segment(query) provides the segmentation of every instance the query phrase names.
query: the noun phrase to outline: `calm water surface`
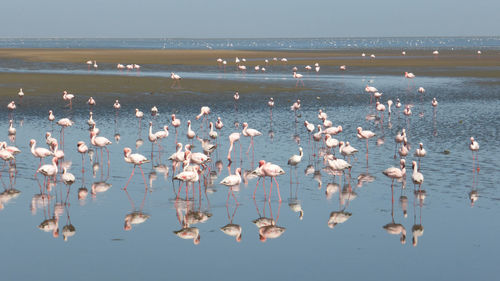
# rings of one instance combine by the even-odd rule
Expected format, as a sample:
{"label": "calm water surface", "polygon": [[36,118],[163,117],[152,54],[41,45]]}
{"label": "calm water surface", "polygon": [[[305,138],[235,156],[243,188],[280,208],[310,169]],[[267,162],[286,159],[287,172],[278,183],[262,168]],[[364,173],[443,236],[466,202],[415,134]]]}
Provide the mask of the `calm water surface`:
{"label": "calm water surface", "polygon": [[[1,173],[3,189],[0,212],[3,276],[7,280],[98,279],[129,280],[162,278],[187,280],[214,279],[223,280],[296,279],[329,280],[333,278],[356,280],[452,280],[476,279],[491,280],[499,273],[496,257],[500,248],[497,237],[500,225],[496,215],[499,211],[498,178],[500,91],[486,79],[464,78],[418,78],[410,84],[401,77],[385,76],[376,77],[320,75],[304,80],[313,90],[274,93],[273,120],[266,104],[269,97],[256,92],[240,94],[240,99],[236,105],[230,92],[211,95],[201,93],[166,96],[146,94],[134,97],[117,94],[96,97],[97,105],[92,109],[101,135],[114,141],[110,148],[110,166],[95,152],[92,165],[86,155],[83,174],[81,157],[76,150],[76,141],[83,140],[89,145],[87,97],[77,97],[74,108],[68,109],[58,94],[48,97],[26,96],[13,115],[17,134],[14,142],[7,137],[9,111],[2,107],[4,139],[23,150],[16,158],[16,169],[4,166]],[[220,116],[226,126],[219,133],[218,146],[208,167],[217,176],[212,185],[207,177],[202,183],[201,192],[182,189],[177,199],[178,183],[172,181],[172,163],[167,159],[175,150],[175,132],[172,127],[161,152],[148,141],[148,121],[153,120],[154,132],[170,122],[170,114],[175,112],[182,122],[177,140],[186,144],[186,120],[191,119],[198,136],[207,137],[208,132],[195,117],[203,105],[211,106],[210,122]],[[76,124],[65,130],[65,160],[72,163],[70,171],[78,178],[70,188],[59,182],[48,191],[43,188],[43,176],[33,177],[39,162],[29,153],[29,139],[35,138],[40,146],[45,147],[44,132],[51,131],[59,139],[59,127],[51,125],[47,118],[48,109],[53,109],[57,118],[70,117]],[[335,125],[343,125],[343,131],[335,138],[349,142],[359,150],[349,174],[334,177],[326,172],[317,146],[313,148],[303,124],[305,120],[318,125],[317,112],[321,107]],[[271,201],[265,200],[261,185],[254,200],[252,195],[258,180],[250,179],[234,193],[240,205],[231,196],[227,202],[228,189],[218,182],[239,167],[246,171],[254,169],[262,159],[281,165],[287,173],[278,179],[283,202],[279,203],[274,188]],[[414,103],[409,120],[394,108],[390,120],[386,112],[383,123],[370,117],[375,111],[363,89],[369,82],[384,93],[383,100],[400,98],[403,104]],[[391,180],[381,173],[385,169],[398,164],[400,158],[394,159],[395,146],[394,135],[406,127],[411,150],[407,160],[407,178],[405,183],[395,182],[391,190]],[[231,167],[226,159],[229,133],[241,131],[235,124],[245,122],[264,134],[255,138],[255,151],[245,155],[250,139],[242,137],[243,154],[240,159],[238,143]],[[133,168],[122,159],[124,146],[153,160],[143,167],[149,191],[145,191],[143,178],[138,168],[126,192],[122,190]],[[411,181],[411,160],[420,141],[429,153],[420,161],[425,180],[419,194]],[[200,243],[182,239],[172,233],[183,228],[183,216],[206,215],[206,222],[190,225],[199,229]],[[286,229],[279,237],[260,242],[258,228],[252,221],[261,217],[273,218],[276,225]],[[480,142],[479,161],[480,173],[473,173],[472,158],[468,146],[470,135]],[[124,230],[125,217],[133,212],[142,212],[150,217],[141,224],[133,224],[130,230]],[[219,230],[229,222],[242,227],[241,243]],[[365,141],[356,139],[357,126],[374,131],[378,135],[370,141],[367,155]],[[351,213],[350,219],[331,228],[327,224],[333,211]],[[287,166],[288,157],[298,153],[299,144],[304,150],[304,157],[295,171]],[[41,222],[58,217],[58,232],[39,230]],[[407,237],[388,233],[383,227],[391,223],[402,224]],[[296,121],[290,107],[297,97],[303,102]],[[293,86],[295,81],[288,75],[276,78],[273,82]],[[146,113],[140,127],[133,113],[136,106]],[[111,106],[117,97],[123,105],[117,116]],[[148,113],[153,104],[159,108],[160,115],[153,119]],[[69,224],[74,227],[74,235],[63,239],[63,233]],[[86,187],[89,193],[85,199],[78,200],[78,190]],[[430,104],[433,96],[440,102],[435,112]],[[470,192],[476,192],[480,198],[471,205]],[[420,86],[427,88],[424,95],[418,94],[416,90]],[[201,151],[201,144],[195,140],[195,152]],[[161,164],[169,168],[167,175],[159,168]],[[109,187],[92,192],[92,187]],[[3,105],[11,100],[3,97]],[[417,229],[425,231],[418,237]],[[235,75],[226,79],[240,79]]]}

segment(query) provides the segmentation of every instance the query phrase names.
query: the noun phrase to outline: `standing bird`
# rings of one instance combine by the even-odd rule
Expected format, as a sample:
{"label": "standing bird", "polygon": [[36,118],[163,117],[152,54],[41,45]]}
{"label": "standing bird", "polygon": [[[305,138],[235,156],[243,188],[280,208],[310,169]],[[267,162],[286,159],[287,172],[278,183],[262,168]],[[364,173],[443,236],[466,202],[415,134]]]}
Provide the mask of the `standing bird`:
{"label": "standing bird", "polygon": [[376,135],[375,133],[369,130],[363,130],[362,127],[358,127],[357,130],[357,137],[360,139],[366,139],[366,143],[367,155],[368,157],[368,140]]}
{"label": "standing bird", "polygon": [[53,157],[52,162],[52,164],[47,164],[43,165],[37,169],[37,173],[40,173],[45,176],[45,178],[49,177],[53,177],[57,174],[58,170],[57,163],[58,159],[55,157]]}
{"label": "standing bird", "polygon": [[376,103],[376,110],[380,112],[381,120],[382,125],[383,123],[384,111],[386,110],[385,105],[381,103],[378,100]]}
{"label": "standing bird", "polygon": [[119,100],[115,100],[115,103],[113,104],[113,108],[118,111],[121,107],[121,103],[120,105]]}
{"label": "standing bird", "polygon": [[63,100],[69,102],[66,106],[69,106],[71,110],[72,106],[72,101],[74,97],[74,95],[72,94],[67,93],[67,91],[63,91]]}
{"label": "standing bird", "polygon": [[418,184],[420,189],[422,182],[423,184],[424,178],[423,174],[418,171],[418,167],[416,161],[412,161],[412,165],[413,171],[412,176],[412,180],[414,184]]}
{"label": "standing bird", "polygon": [[249,137],[251,138],[251,142],[248,148],[247,153],[248,154],[251,147],[253,148],[253,139],[254,137],[262,135],[263,134],[259,131],[251,128],[248,128],[248,123],[244,122],[243,125],[243,129],[242,134],[247,137]]}
{"label": "standing bird", "polygon": [[226,204],[228,204],[229,196],[231,194],[235,200],[237,205],[239,204],[233,192],[233,187],[236,187],[240,185],[241,181],[241,168],[237,168],[234,175],[230,175],[224,178],[220,183],[221,184],[226,186],[229,187],[227,201],[226,199]]}
{"label": "standing bird", "polygon": [[[303,156],[303,151],[302,147],[299,147],[299,155],[292,155],[288,160],[287,164],[290,165],[290,168],[294,167],[296,172],[296,179],[298,182],[297,166],[301,161]],[[292,183],[291,173],[290,176],[290,183]]]}
{"label": "standing bird", "polygon": [[293,112],[294,110],[295,120],[297,123],[297,111],[300,109],[301,103],[300,99],[297,99],[296,102],[295,101],[291,107],[290,107]]}
{"label": "standing bird", "polygon": [[409,72],[405,72],[405,78],[411,79],[415,78],[415,75],[414,74],[410,72],[409,74]]}
{"label": "standing bird", "polygon": [[383,174],[392,179],[399,179],[403,178],[406,174],[405,161],[405,159],[401,159],[400,162],[400,168],[393,167],[387,168],[387,169],[383,171]]}
{"label": "standing bird", "polygon": [[426,151],[423,146],[423,143],[419,143],[419,148],[417,148],[414,154],[414,156],[419,158],[418,166],[420,167],[420,159],[426,156]]}
{"label": "standing bird", "polygon": [[304,86],[304,84],[302,80],[303,76],[302,74],[295,73],[297,72],[295,70],[293,73],[293,79],[294,77],[297,81],[296,82],[296,86],[294,87],[298,87],[299,83],[299,81],[302,85],[303,88]]}
{"label": "standing bird", "polygon": [[231,163],[231,154],[233,149],[234,143],[234,142],[238,141],[240,144],[240,161],[241,159],[241,144],[240,140],[241,134],[236,132],[229,135],[230,146],[228,152],[227,158]]}
{"label": "standing bird", "polygon": [[156,117],[158,113],[158,110],[156,106],[153,106],[151,109],[151,116]]}
{"label": "standing bird", "polygon": [[180,119],[177,119],[175,114],[172,114],[171,117],[171,123],[173,127],[174,125],[176,136],[175,141],[177,144],[177,138],[178,132],[177,128],[181,125],[181,123]]}
{"label": "standing bird", "polygon": [[438,103],[435,97],[434,97],[432,101],[431,100],[431,104],[435,109],[438,105]]}
{"label": "standing bird", "polygon": [[21,102],[24,96],[24,93],[22,88],[21,87],[18,93],[18,97],[20,98],[20,102]]}
{"label": "standing bird", "polygon": [[136,153],[132,154],[130,148],[126,147],[124,149],[124,158],[125,162],[129,163],[134,164],[134,167],[128,180],[124,188],[122,189],[126,190],[128,185],[129,184],[131,179],[134,174],[136,166],[139,166],[144,182],[146,191],[148,189],[145,177],[141,165],[145,163],[149,163],[150,161],[144,156],[140,154]]}
{"label": "standing bird", "polygon": [[141,127],[141,122],[144,115],[144,113],[138,109],[136,107],[135,111],[135,115],[137,119],[138,117],[139,127],[140,129]]}
{"label": "standing bird", "polygon": [[180,86],[180,80],[183,79],[179,75],[172,72],[170,77],[173,81],[172,86],[171,84],[172,89],[176,84],[179,88]]}
{"label": "standing bird", "polygon": [[67,172],[67,168],[65,166],[63,169],[63,173],[61,177],[61,179],[65,185],[67,185],[71,186],[75,181],[75,176],[71,173]]}
{"label": "standing bird", "polygon": [[96,132],[93,132],[93,130],[90,134],[91,140],[91,144],[96,147],[101,148],[101,159],[102,161],[102,157],[103,151],[102,153],[102,148],[105,148],[107,152],[108,166],[110,162],[109,155],[109,151],[107,147],[107,145],[109,145],[113,143],[106,138],[101,136],[97,137],[96,136]]}
{"label": "standing bird", "polygon": [[209,135],[209,137],[213,139],[217,139],[218,135],[218,133],[217,132],[213,130],[214,124],[213,126],[213,122],[210,122],[209,125],[210,130]]}
{"label": "standing bird", "polygon": [[387,102],[388,108],[388,113],[389,119],[390,121],[391,112],[391,108],[393,104],[393,101],[389,99]]}
{"label": "standing bird", "polygon": [[7,106],[7,107],[9,111],[9,119],[12,119],[12,113],[16,108],[15,102],[13,101],[11,101]]}
{"label": "standing bird", "polygon": [[238,92],[237,90],[233,96],[234,102],[235,102],[234,106],[236,111],[238,111],[238,101],[240,97]]}
{"label": "standing bird", "polygon": [[273,97],[270,97],[269,101],[268,102],[268,106],[270,109],[270,117],[272,121],[272,110],[274,106],[274,101]]}
{"label": "standing bird", "polygon": [[30,147],[32,155],[40,159],[40,163],[39,167],[41,166],[42,160],[43,158],[54,155],[53,152],[45,148],[40,147],[36,147],[36,140],[32,139],[30,141]]}
{"label": "standing bird", "polygon": [[187,138],[193,140],[196,135],[196,134],[191,128],[191,121],[189,120],[187,121],[188,129],[187,134]]}
{"label": "standing bird", "polygon": [[425,93],[425,89],[423,87],[419,87],[418,90],[419,93]]}
{"label": "standing bird", "polygon": [[272,186],[272,180],[274,179],[275,182],[277,186],[277,190],[280,203],[282,200],[280,195],[279,186],[278,181],[277,183],[276,176],[277,176],[285,174],[284,170],[279,166],[275,164],[261,160],[262,161],[259,161],[260,172],[261,172],[263,177],[270,177],[271,179],[271,186],[269,194],[269,201],[271,200]]}
{"label": "standing bird", "polygon": [[59,120],[58,119],[57,123],[60,127],[61,125],[61,141],[63,147],[64,145],[64,128],[71,126],[75,123],[74,122],[67,118],[63,118]]}
{"label": "standing bird", "polygon": [[8,135],[12,136],[15,135],[16,135],[16,130],[13,126],[13,121],[12,119],[10,120],[9,121]]}
{"label": "standing bird", "polygon": [[[473,163],[473,170],[474,168],[474,161],[478,161],[477,155],[478,149],[479,151],[479,146],[478,142],[473,138],[475,137],[471,137],[469,147],[472,153]],[[479,167],[478,165],[477,170],[479,173]],[[475,154],[476,156],[473,155]]]}
{"label": "standing bird", "polygon": [[98,66],[96,61],[94,59],[93,66],[94,70],[97,70]]}
{"label": "standing bird", "polygon": [[82,157],[82,174],[84,171],[84,153],[85,155],[88,151],[88,148],[84,141],[78,141],[77,145],[77,149],[78,153],[80,153]]}
{"label": "standing bird", "polygon": [[93,97],[90,97],[87,102],[87,103],[90,107],[92,109],[96,104],[95,99],[94,101]]}

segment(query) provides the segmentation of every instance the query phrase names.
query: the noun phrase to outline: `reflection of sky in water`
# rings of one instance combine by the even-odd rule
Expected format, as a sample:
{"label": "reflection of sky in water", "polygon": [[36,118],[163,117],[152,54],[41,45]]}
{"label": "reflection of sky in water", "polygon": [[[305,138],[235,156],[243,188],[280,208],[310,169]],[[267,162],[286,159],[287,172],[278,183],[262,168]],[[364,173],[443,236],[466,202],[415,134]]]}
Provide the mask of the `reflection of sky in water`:
{"label": "reflection of sky in water", "polygon": [[[14,187],[22,193],[4,204],[0,214],[4,275],[8,279],[52,279],[56,276],[70,276],[75,280],[102,279],[156,279],[165,276],[178,279],[198,279],[212,276],[253,280],[264,276],[268,279],[326,279],[333,275],[342,278],[363,279],[387,277],[391,279],[435,279],[436,275],[462,279],[493,276],[496,272],[494,253],[499,250],[495,235],[500,229],[495,215],[498,211],[497,173],[499,93],[496,87],[475,83],[475,79],[453,78],[417,78],[411,92],[404,78],[389,76],[374,77],[326,75],[304,81],[314,84],[315,91],[276,93],[272,127],[274,139],[270,140],[269,110],[266,105],[267,97],[259,93],[241,93],[236,113],[231,94],[210,95],[198,94],[180,98],[181,94],[164,97],[150,96],[133,97],[119,96],[122,107],[115,127],[115,114],[110,108],[116,96],[97,97],[94,118],[102,135],[112,140],[110,174],[108,178],[106,168],[97,170],[95,179],[86,156],[85,183],[82,182],[81,159],[76,150],[77,140],[89,141],[87,129],[88,109],[81,98],[71,112],[63,107],[62,98],[51,102],[27,96],[15,112],[16,144],[23,152],[16,157],[17,173]],[[186,121],[190,117],[198,134],[201,122],[194,119],[202,105],[211,105],[211,122],[219,115],[225,124],[219,140],[219,151],[212,156],[223,161],[222,171],[200,203],[197,185],[194,202],[174,201],[178,183],[172,184],[169,156],[174,150],[175,133],[172,126],[160,160],[155,146],[154,162],[143,166],[147,182],[154,177],[152,192],[147,194],[138,168],[126,193],[122,189],[133,167],[123,161],[123,149],[127,145],[150,158],[151,146],[147,138],[147,122],[150,118],[149,109],[156,104],[161,112],[154,124],[155,132],[170,121],[170,113],[175,111],[183,123],[178,139],[185,144]],[[235,193],[241,205],[237,209],[232,198],[226,209],[227,188],[218,184],[227,174],[228,135],[235,130],[234,121],[246,121],[264,134],[255,138],[254,167],[261,158],[281,165],[287,174],[278,178],[283,202],[278,204],[273,189],[273,200],[269,206],[259,188],[255,203],[251,197],[257,180],[251,180]],[[407,189],[401,189],[401,183],[394,184],[394,204],[391,203],[391,181],[380,172],[397,163],[394,159],[394,134],[406,125],[405,116],[394,111],[391,119],[392,129],[388,128],[386,111],[384,130],[365,117],[374,113],[368,106],[369,96],[362,90],[369,80],[384,93],[383,100],[400,98],[402,103],[414,103],[408,134],[412,155],[419,141],[423,143],[429,154],[421,161],[426,197],[421,207],[410,180],[412,156],[407,158]],[[39,186],[33,175],[38,163],[29,152],[28,140],[33,137],[44,147],[43,134],[51,128],[47,116],[48,109],[53,109],[57,118],[69,116],[76,124],[65,131],[65,159],[74,162],[71,171],[78,178],[69,191],[68,205],[64,206],[68,189],[59,182],[53,189],[51,202],[45,205],[37,197]],[[344,131],[336,138],[349,141],[360,150],[354,162],[351,181],[335,179],[322,170],[322,161],[313,161],[303,120],[318,124],[317,111],[322,107],[335,125],[343,125]],[[181,212],[186,208],[207,215],[207,222],[191,225],[198,229],[201,238],[198,246],[173,234],[183,227],[177,216],[176,205]],[[260,243],[258,228],[251,222],[261,216],[277,219],[277,226],[287,228],[280,237]],[[305,155],[297,170],[299,184],[290,185],[290,168],[286,166],[288,157],[299,152],[293,135],[299,135]],[[365,142],[356,138],[357,126],[375,131],[382,145],[376,147],[376,140],[370,140],[369,165],[365,158]],[[479,153],[480,173],[473,178],[471,153],[468,149],[468,138],[474,135],[482,147]],[[60,211],[58,239],[38,229],[38,225],[52,217],[54,210]],[[243,228],[240,244],[219,229],[229,223],[238,224]],[[383,227],[393,222],[406,228],[406,244],[400,244],[400,235],[389,235]],[[139,224],[132,223],[129,231],[124,231],[125,217],[131,219],[135,211],[151,216]],[[352,214],[346,221],[329,228],[328,221],[332,211]],[[252,157],[244,155],[250,140],[242,136],[243,152],[242,170],[252,170]],[[289,108],[296,97],[303,102],[297,125]],[[416,248],[412,248],[413,226],[421,224],[425,228]],[[108,190],[91,196],[92,183],[103,181],[111,184]],[[133,111],[137,106],[146,113],[139,133]],[[63,227],[70,222],[77,232],[63,243]],[[170,168],[168,179],[151,167],[161,162]],[[90,193],[84,202],[78,202],[77,191],[84,185]],[[473,184],[480,196],[472,209],[469,198]],[[437,97],[439,104],[435,120],[430,103],[432,97]],[[4,167],[1,178],[5,189],[10,187],[8,172]],[[340,193],[331,185],[329,199],[324,195],[329,183],[339,184]],[[307,175],[303,171],[311,164],[319,173]],[[372,176],[373,182],[359,183],[358,176]],[[418,86],[427,88],[422,101],[416,92]],[[233,156],[232,170],[240,166],[239,156]],[[296,203],[300,203],[304,219],[299,219]],[[139,137],[144,143],[138,150],[134,147]],[[337,213],[332,221],[343,221],[342,214]],[[296,82],[283,75],[285,85]],[[120,133],[120,142],[116,145],[113,136]],[[195,140],[195,151],[201,151],[201,145]],[[7,134],[7,125],[5,121],[0,129]],[[54,128],[54,135],[59,137],[58,128]],[[2,106],[3,117],[9,114]],[[407,209],[407,218],[403,214],[403,208]],[[37,208],[30,212],[33,202]],[[214,169],[215,160],[209,166]]]}

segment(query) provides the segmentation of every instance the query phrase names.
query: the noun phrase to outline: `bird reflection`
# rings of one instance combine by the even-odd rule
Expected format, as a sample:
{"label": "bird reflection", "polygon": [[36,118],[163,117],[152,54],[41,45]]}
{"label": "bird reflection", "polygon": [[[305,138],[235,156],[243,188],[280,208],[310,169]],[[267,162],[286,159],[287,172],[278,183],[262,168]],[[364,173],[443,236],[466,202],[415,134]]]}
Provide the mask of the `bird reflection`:
{"label": "bird reflection", "polygon": [[151,217],[147,214],[143,212],[143,210],[146,198],[148,193],[147,190],[144,190],[144,195],[139,208],[137,209],[134,202],[125,188],[124,190],[131,205],[132,212],[128,213],[125,217],[124,230],[128,231],[132,229],[132,225],[137,225],[143,223]]}
{"label": "bird reflection", "polygon": [[412,244],[415,248],[417,246],[419,237],[421,237],[424,233],[424,228],[422,224],[422,206],[423,205],[419,204],[419,221],[417,225],[416,212],[416,202],[418,198],[416,196],[413,204],[414,210],[414,224],[412,227],[412,233],[413,237],[412,240]]}
{"label": "bird reflection", "polygon": [[4,190],[0,195],[0,210],[4,209],[6,204],[11,200],[17,198],[20,194],[22,192],[18,190],[14,188],[14,187],[16,183],[17,169],[15,163],[9,163],[8,176],[9,174],[9,182],[8,186],[4,183],[3,179],[1,176],[1,171],[0,174],[0,179],[2,184],[4,188]]}
{"label": "bird reflection", "polygon": [[235,208],[233,213],[230,217],[229,206],[230,205],[226,205],[227,214],[229,223],[219,229],[223,232],[223,233],[227,235],[235,238],[237,242],[241,242],[242,236],[242,229],[240,225],[238,224],[234,224],[233,221],[234,217],[239,206],[237,203],[235,206]]}
{"label": "bird reflection", "polygon": [[392,196],[391,205],[391,215],[392,221],[389,223],[383,226],[383,227],[387,232],[387,233],[395,235],[401,235],[400,240],[401,244],[405,244],[406,242],[406,231],[405,227],[401,224],[397,223],[395,223],[394,216],[394,188],[392,184],[391,187],[391,192]]}
{"label": "bird reflection", "polygon": [[[281,205],[281,202],[278,203],[278,210],[277,215],[275,220],[274,218],[270,201],[267,201],[269,207],[270,213],[270,218],[265,218],[265,208],[264,211],[264,217],[261,216],[254,198],[254,203],[257,209],[258,215],[259,213],[259,218],[253,221],[259,229],[259,238],[261,242],[265,242],[269,239],[273,239],[279,237],[285,232],[286,228],[277,226],[277,224],[279,217]],[[264,209],[266,203],[264,200]]]}
{"label": "bird reflection", "polygon": [[291,210],[296,213],[299,213],[299,219],[302,220],[303,218],[304,212],[301,205],[300,200],[299,200],[297,195],[299,186],[299,184],[297,181],[295,188],[295,192],[293,192],[293,185],[291,182],[290,185],[289,192],[288,205]]}

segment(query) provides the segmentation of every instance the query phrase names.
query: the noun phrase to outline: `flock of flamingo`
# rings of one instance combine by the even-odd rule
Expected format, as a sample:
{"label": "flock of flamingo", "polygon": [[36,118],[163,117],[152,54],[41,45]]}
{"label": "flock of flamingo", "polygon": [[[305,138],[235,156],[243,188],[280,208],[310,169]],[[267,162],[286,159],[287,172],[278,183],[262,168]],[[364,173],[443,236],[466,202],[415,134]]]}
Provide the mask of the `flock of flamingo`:
{"label": "flock of flamingo", "polygon": [[[180,181],[178,189],[174,189],[177,217],[182,228],[174,233],[183,239],[192,239],[196,245],[200,242],[199,229],[191,225],[206,221],[210,216],[200,211],[193,213],[192,209],[197,183],[200,201],[203,193],[208,198],[206,181],[213,183],[221,173],[222,165],[218,152],[221,148],[218,139],[227,134],[229,145],[227,153],[228,175],[221,180],[219,184],[228,188],[226,207],[230,206],[229,200],[232,196],[237,210],[239,203],[235,194],[242,183],[248,184],[248,180],[258,179],[253,194],[254,201],[262,179],[264,201],[271,205],[273,187],[276,187],[277,202],[281,205],[282,200],[278,177],[285,174],[285,170],[277,164],[263,159],[259,160],[257,166],[253,168],[254,139],[262,135],[261,131],[250,127],[249,122],[235,123],[235,127],[228,130],[220,116],[211,121],[212,112],[209,106],[202,106],[199,114],[192,117],[200,122],[200,128],[197,133],[193,128],[191,120],[181,121],[175,114],[171,114],[171,123],[163,125],[161,130],[154,132],[153,128],[159,109],[155,106],[151,110],[151,119],[149,123],[148,138],[152,146],[150,159],[128,147],[123,148],[123,160],[133,166],[130,176],[122,188],[128,197],[127,188],[133,177],[137,166],[140,170],[144,183],[144,197],[152,187],[152,180],[148,185],[142,166],[153,161],[156,145],[159,158],[166,148],[161,145],[162,140],[169,138],[172,126],[175,131],[175,150],[168,159],[172,162],[172,180]],[[305,151],[312,156],[322,160],[327,173],[334,176],[345,176],[350,188],[351,169],[354,164],[352,158],[360,151],[351,145],[348,140],[340,140],[336,138],[345,130],[341,125],[335,127],[325,111],[318,109],[318,124],[304,120],[305,131],[310,135],[308,141],[310,149],[304,150],[300,145],[297,153],[282,161],[290,166],[290,187],[293,182],[293,170],[301,163]],[[61,127],[59,140],[52,136],[52,131],[46,132],[45,137],[47,147],[38,146],[35,137],[29,141],[30,151],[34,158],[40,161],[34,177],[40,174],[44,176],[44,181],[40,188],[41,195],[50,193],[51,188],[59,181],[70,187],[77,179],[70,171],[70,166],[63,164],[65,157],[64,129],[75,125],[69,118],[56,119],[53,110],[49,110],[48,121]],[[98,103],[91,97],[86,101],[89,108],[89,147],[84,140],[78,140],[75,150],[81,154],[83,175],[85,168],[85,155],[88,154],[92,162],[94,152],[100,151],[100,163],[104,163],[103,150],[107,153],[106,161],[109,174],[110,154],[108,147],[114,143],[102,135],[93,116],[92,110]],[[398,115],[401,108],[408,121],[412,113],[412,104],[402,105],[400,100],[382,102],[382,92],[372,86],[367,85],[363,91],[370,94],[370,109],[376,113],[367,114],[367,120],[373,120],[383,128],[384,124],[384,112],[388,112],[389,128],[393,104]],[[393,193],[394,181],[402,182],[404,188],[406,181],[406,167],[411,148],[408,139],[408,131],[404,128],[394,136],[397,153],[400,157],[399,166],[386,168],[382,173],[391,179],[391,192]],[[426,191],[421,189],[424,178],[421,168],[421,159],[428,155],[421,141],[413,155],[411,180],[416,187],[415,193],[422,202]],[[259,236],[262,241],[280,236],[286,229],[277,225],[277,219],[261,217],[259,211],[259,218],[254,223],[259,227]],[[16,155],[22,152],[16,147],[0,142],[0,158],[11,167],[15,165]],[[340,202],[351,201],[356,194],[350,189],[342,191],[336,183],[329,183],[325,190],[327,197],[339,191]],[[141,211],[134,211],[126,216],[124,230],[130,230],[133,224],[140,224],[150,217],[143,213],[141,203]],[[250,139],[246,155],[252,151],[252,170],[242,171],[242,136]],[[330,228],[348,220],[352,214],[345,212],[345,208],[331,213],[327,223]],[[393,216],[393,221],[383,227],[388,233],[400,235],[402,244],[406,241],[406,229],[400,224],[395,223]],[[366,160],[368,164],[369,142],[377,134],[360,126],[356,130],[358,139],[366,141]],[[233,223],[228,211],[229,224],[221,228],[223,232],[241,241],[241,226]],[[56,235],[59,219],[55,216],[42,223],[39,227]],[[8,104],[10,125],[8,131],[9,136],[16,136],[16,129],[13,125],[13,116],[17,104],[13,101]],[[469,148],[472,152],[475,172],[479,172],[479,166],[474,164],[477,160],[478,142],[471,136]],[[290,107],[296,126],[302,101],[297,99]],[[298,200],[291,200],[288,206],[303,219],[304,213]],[[72,108],[74,95],[63,90],[62,97],[67,107]],[[269,118],[272,123],[275,100],[271,97],[264,106],[269,107]],[[140,131],[144,113],[136,107],[134,114]],[[118,117],[122,110],[121,103],[117,99],[113,105],[117,122]],[[358,184],[373,181],[373,177],[368,174],[358,177]],[[413,245],[423,233],[423,227],[415,227]],[[314,174],[314,179],[321,185],[314,168],[307,166],[306,174]],[[78,192],[78,199],[85,200],[88,190],[80,188]],[[65,239],[75,233],[75,228],[65,227]],[[8,194],[13,192],[6,190],[1,196],[0,205],[8,200]],[[182,123],[186,124],[185,140],[179,136]],[[241,96],[236,92],[233,97],[236,111]],[[301,77],[295,66],[292,73],[298,84]],[[193,140],[198,140],[201,145],[201,151],[194,151]],[[164,165],[155,166],[167,175],[170,169]],[[233,174],[231,166],[237,157],[241,166],[235,168]],[[435,116],[438,104],[434,97],[431,102]],[[409,80],[416,78],[413,73],[405,72],[404,77]],[[239,156],[233,156],[236,142],[239,146]],[[478,199],[477,193],[469,195],[472,203]],[[235,62],[239,68],[245,60],[236,58]],[[88,61],[87,65],[97,68],[97,61]],[[25,93],[20,89],[18,96],[21,103]],[[270,187],[268,193],[265,185],[266,179],[270,179]],[[225,67],[226,61],[218,58],[217,63]],[[177,80],[182,78],[172,72],[172,79]],[[99,192],[99,186],[93,187],[92,194]],[[423,94],[426,90],[420,86],[418,93]],[[44,164],[44,158],[50,158],[49,164]],[[185,198],[180,194],[184,186]],[[315,63],[316,71],[319,71],[319,64]],[[119,140],[120,136],[115,135],[115,141]],[[341,66],[340,70],[346,70],[346,66]],[[259,66],[259,72],[266,69]],[[111,186],[103,186],[104,191]],[[284,57],[280,62],[287,63]],[[305,70],[313,67],[306,65]],[[136,144],[137,148],[142,144]]]}

